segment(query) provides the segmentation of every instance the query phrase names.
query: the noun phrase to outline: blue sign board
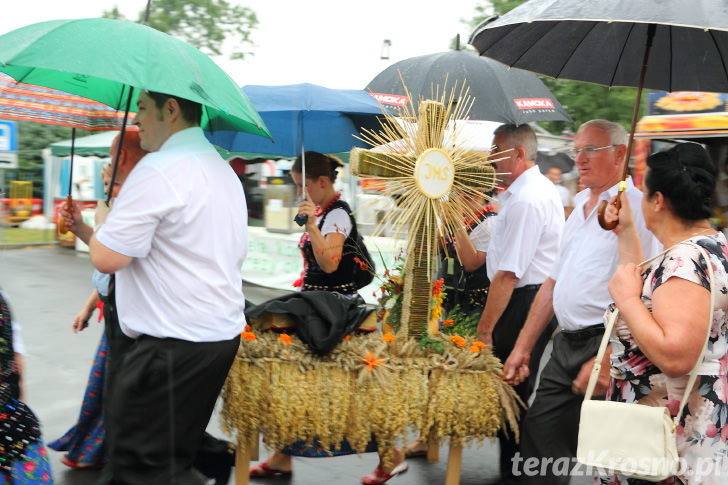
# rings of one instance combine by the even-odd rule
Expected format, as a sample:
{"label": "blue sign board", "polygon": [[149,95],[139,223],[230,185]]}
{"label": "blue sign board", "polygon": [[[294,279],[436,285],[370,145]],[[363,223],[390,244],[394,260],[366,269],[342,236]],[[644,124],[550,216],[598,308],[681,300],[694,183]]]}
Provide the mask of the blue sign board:
{"label": "blue sign board", "polygon": [[0,168],[17,168],[17,126],[15,122],[11,121],[0,120]]}
{"label": "blue sign board", "polygon": [[17,151],[17,127],[16,122],[0,120],[0,151]]}

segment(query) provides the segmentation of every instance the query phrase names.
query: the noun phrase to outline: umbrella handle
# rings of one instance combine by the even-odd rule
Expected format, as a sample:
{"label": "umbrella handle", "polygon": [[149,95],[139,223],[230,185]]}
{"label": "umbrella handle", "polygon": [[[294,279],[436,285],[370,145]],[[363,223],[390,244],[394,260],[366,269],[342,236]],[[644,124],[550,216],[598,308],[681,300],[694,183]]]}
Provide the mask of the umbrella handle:
{"label": "umbrella handle", "polygon": [[[619,224],[619,219],[609,222],[605,221],[605,214],[607,206],[607,200],[602,200],[598,208],[598,220],[599,224],[603,229],[608,230],[612,230]],[[621,193],[626,190],[626,184],[623,180],[619,185],[619,189],[618,194],[614,203],[613,203],[618,213],[621,208]]]}
{"label": "umbrella handle", "polygon": [[297,214],[294,219],[294,220],[299,226],[303,226],[307,222],[308,216],[305,214]]}
{"label": "umbrella handle", "polygon": [[[68,232],[68,228],[65,225],[65,218],[60,217],[58,221],[58,232],[61,234],[65,234]],[[65,204],[65,208],[68,212],[72,210],[72,198],[70,192],[67,196]]]}

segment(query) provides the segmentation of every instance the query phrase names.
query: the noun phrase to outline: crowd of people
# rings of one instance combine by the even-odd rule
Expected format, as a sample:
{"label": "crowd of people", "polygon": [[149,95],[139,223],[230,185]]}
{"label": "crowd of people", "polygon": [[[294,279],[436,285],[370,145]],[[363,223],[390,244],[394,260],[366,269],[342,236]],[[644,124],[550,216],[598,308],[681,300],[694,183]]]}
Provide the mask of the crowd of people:
{"label": "crowd of people", "polygon": [[[542,465],[535,476],[521,465],[531,459],[548,465],[566,457],[575,464],[580,409],[609,314],[620,310],[594,394],[609,400],[663,406],[675,415],[690,371],[699,359],[698,380],[679,419],[678,450],[687,464],[665,483],[720,483],[728,433],[728,321],[728,241],[710,225],[717,168],[702,145],[686,142],[649,156],[642,190],[621,175],[628,160],[626,131],[618,123],[596,119],[579,126],[572,150],[582,189],[572,198],[559,192],[560,170],[543,175],[536,164],[537,137],[528,125],[501,125],[494,133],[491,160],[506,188],[464,203],[463,225],[441,249],[440,271],[447,288],[446,312],[455,308],[477,319],[476,335],[503,363],[503,376],[527,406],[519,421],[520,440],[503,429],[498,435],[501,483],[567,484],[570,471]],[[104,177],[112,204],[99,203],[94,227],[84,223],[78,203],[61,211],[66,227],[89,246],[95,290],[71,325],[74,331],[84,330],[98,302],[102,302],[104,329],[77,424],[48,447],[65,452],[63,463],[73,468],[103,467],[99,484],[202,484],[195,467],[210,416],[238,347],[245,320],[240,272],[248,243],[243,187],[200,129],[201,105],[170,95],[146,91],[139,93],[136,129],[116,138],[111,151],[116,167],[115,185]],[[351,209],[334,187],[341,160],[309,150],[296,159],[290,172],[301,199],[298,213],[304,230],[299,246],[305,263],[300,292],[327,292],[355,298],[358,290],[352,275],[356,254],[343,250],[358,231]],[[0,293],[0,344],[3,418],[12,417],[11,447],[0,448],[0,475],[5,483],[51,483],[52,478],[37,419],[22,401],[22,344],[5,295]],[[249,469],[250,477],[290,476],[293,456],[334,456],[355,453],[344,437],[341,443],[298,442],[278,451]],[[406,459],[427,455],[427,442],[417,439],[379,464],[361,483],[379,485],[408,470]],[[603,484],[638,483],[615,475],[597,474],[596,481]],[[392,449],[372,436],[365,452]],[[12,480],[31,463],[35,474],[24,482]],[[695,242],[707,251],[709,262],[693,247],[682,242]],[[617,225],[609,231],[600,226],[601,215]],[[549,341],[553,350],[545,363],[540,359]],[[708,308],[711,286],[717,294],[713,308]],[[717,473],[700,475],[707,463]],[[602,201],[609,205],[604,215],[597,208]],[[706,270],[709,263],[715,272],[711,281]]]}

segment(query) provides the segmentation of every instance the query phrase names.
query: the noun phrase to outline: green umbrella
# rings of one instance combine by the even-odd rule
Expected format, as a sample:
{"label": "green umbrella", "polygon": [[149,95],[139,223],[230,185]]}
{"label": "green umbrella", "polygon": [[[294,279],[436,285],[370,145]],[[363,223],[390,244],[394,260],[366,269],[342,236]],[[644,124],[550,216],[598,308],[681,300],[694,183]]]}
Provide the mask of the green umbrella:
{"label": "green umbrella", "polygon": [[[100,18],[70,20],[53,20],[29,25],[0,35],[0,70],[21,82],[53,88],[101,102],[120,111],[126,109],[130,86],[136,94],[141,89],[165,93],[200,103],[203,107],[202,127],[209,131],[231,130],[248,132],[271,137],[263,121],[238,85],[206,55],[191,45],[145,25],[125,21]],[[136,104],[134,95],[132,99],[132,112]]]}

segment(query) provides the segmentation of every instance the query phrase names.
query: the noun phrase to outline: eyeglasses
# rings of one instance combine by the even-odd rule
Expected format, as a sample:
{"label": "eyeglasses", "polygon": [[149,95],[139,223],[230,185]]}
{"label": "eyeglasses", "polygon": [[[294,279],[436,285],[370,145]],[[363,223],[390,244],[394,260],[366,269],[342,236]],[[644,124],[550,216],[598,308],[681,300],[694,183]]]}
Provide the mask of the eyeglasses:
{"label": "eyeglasses", "polygon": [[607,145],[608,146],[599,147],[587,146],[579,148],[575,147],[570,149],[568,153],[573,159],[578,158],[579,154],[583,154],[587,158],[591,158],[594,154],[596,152],[618,146],[617,144]]}

